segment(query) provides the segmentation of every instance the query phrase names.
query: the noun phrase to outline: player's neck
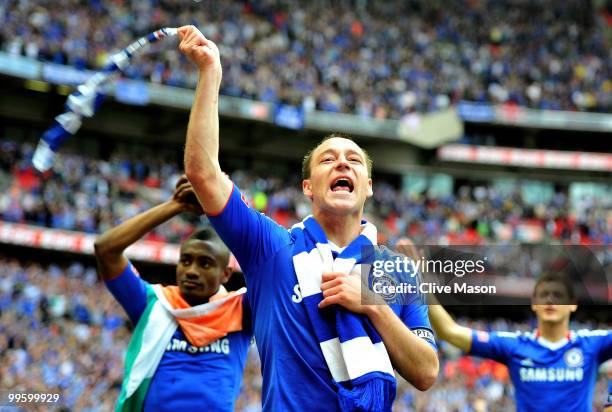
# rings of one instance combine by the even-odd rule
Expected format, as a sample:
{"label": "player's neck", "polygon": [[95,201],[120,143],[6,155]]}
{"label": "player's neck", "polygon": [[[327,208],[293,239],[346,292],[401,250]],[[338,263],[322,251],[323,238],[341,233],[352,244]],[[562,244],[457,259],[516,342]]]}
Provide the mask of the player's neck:
{"label": "player's neck", "polygon": [[567,337],[569,330],[569,321],[563,321],[561,322],[538,322],[538,331],[540,336],[550,342],[557,342]]}
{"label": "player's neck", "polygon": [[182,294],[181,295],[186,302],[192,307],[208,303],[210,298],[211,297],[195,297]]}
{"label": "player's neck", "polygon": [[360,214],[338,215],[332,215],[319,211],[319,213],[313,213],[314,218],[319,224],[325,233],[328,240],[340,247],[345,247],[351,243],[354,239],[358,237],[361,232],[361,218]]}

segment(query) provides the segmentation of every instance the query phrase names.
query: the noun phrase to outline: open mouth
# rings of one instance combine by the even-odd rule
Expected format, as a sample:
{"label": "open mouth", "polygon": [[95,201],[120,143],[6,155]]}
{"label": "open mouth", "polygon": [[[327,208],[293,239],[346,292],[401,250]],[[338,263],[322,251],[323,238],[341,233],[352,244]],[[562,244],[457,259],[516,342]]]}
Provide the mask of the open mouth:
{"label": "open mouth", "polygon": [[339,192],[343,191],[347,192],[352,193],[354,189],[354,186],[352,182],[349,178],[343,177],[341,177],[334,180],[331,185],[330,188],[333,192]]}

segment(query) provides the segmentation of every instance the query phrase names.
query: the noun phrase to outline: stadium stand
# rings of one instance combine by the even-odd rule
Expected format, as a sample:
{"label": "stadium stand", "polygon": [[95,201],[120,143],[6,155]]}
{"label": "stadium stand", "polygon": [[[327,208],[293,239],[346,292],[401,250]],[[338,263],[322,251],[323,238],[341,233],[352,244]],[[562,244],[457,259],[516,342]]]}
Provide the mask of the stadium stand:
{"label": "stadium stand", "polygon": [[[0,286],[0,384],[3,388],[46,392],[59,390],[65,410],[89,412],[112,410],[119,391],[123,370],[123,358],[130,334],[130,325],[127,317],[105,288],[97,279],[95,269],[79,261],[64,261],[59,264],[39,264],[26,259],[20,260],[7,256],[0,256],[0,266],[4,268]],[[400,386],[395,412],[479,410],[513,411],[512,391],[506,368],[494,362],[463,356],[447,344],[441,347],[441,373],[434,390],[420,392],[406,384]],[[257,352],[253,348],[250,352],[242,389],[236,405],[236,412],[252,412],[261,410],[260,390],[261,382]],[[477,319],[460,319],[461,323],[486,330],[524,331],[533,329],[531,322],[515,322],[503,319]],[[605,399],[607,379],[602,375],[596,391],[594,408],[601,407]],[[571,328],[610,328],[609,324],[584,323],[574,322]]]}
{"label": "stadium stand", "polygon": [[[411,194],[377,179],[373,201],[367,204],[367,213],[373,218],[384,223],[389,241],[393,243],[399,237],[408,236],[422,243],[444,243],[473,244],[502,240],[499,232],[494,230],[501,225],[509,225],[511,236],[503,241],[518,240],[518,225],[524,222],[543,229],[548,240],[571,241],[576,244],[609,244],[612,240],[612,227],[606,213],[612,205],[611,197],[585,196],[572,201],[567,190],[559,190],[547,199],[530,199],[528,190],[519,183],[503,192],[493,186],[481,185],[464,185],[448,195],[440,196],[431,193]],[[0,216],[4,221],[31,224],[90,233],[97,233],[168,198],[180,173],[178,164],[156,160],[134,160],[120,154],[112,155],[108,162],[79,155],[68,155],[54,168],[52,179],[42,179],[36,175],[31,166],[32,146],[4,140],[0,147],[1,169],[0,186],[6,189],[0,193]],[[310,205],[299,190],[299,181],[272,176],[258,176],[247,170],[236,170],[231,177],[255,207],[286,227],[302,219],[310,213]],[[191,226],[177,219],[150,234],[147,239],[177,242],[188,234]]]}
{"label": "stadium stand", "polygon": [[[310,213],[310,205],[300,191],[299,161],[305,149],[333,129],[353,134],[376,159],[374,197],[366,205],[367,217],[380,227],[381,240],[391,245],[404,235],[421,244],[549,244],[611,245],[612,233],[609,133],[612,129],[611,1],[601,0],[472,0],[310,1],[54,0],[0,2],[0,214],[0,390],[59,391],[63,396],[59,411],[112,411],[123,376],[123,358],[132,328],[125,315],[96,277],[89,240],[102,231],[168,198],[181,172],[187,113],[198,74],[170,41],[135,59],[123,75],[139,84],[126,99],[108,98],[94,118],[86,120],[81,131],[62,150],[50,173],[40,176],[30,165],[34,146],[75,86],[92,70],[100,69],[110,55],[138,37],[161,27],[193,23],[220,46],[223,74],[221,105],[223,165],[252,206],[287,227]],[[433,388],[421,393],[402,381],[394,408],[396,412],[514,411],[513,389],[504,366],[464,355],[440,342],[441,375]],[[182,215],[145,236],[149,243],[134,260],[147,280],[170,280],[169,266],[179,244],[202,220]],[[519,307],[455,308],[460,324],[484,330],[531,330],[534,326],[524,293]],[[236,411],[261,411],[261,373],[256,349],[250,352]],[[570,328],[611,328],[610,307],[582,306]],[[450,126],[435,119],[432,134],[418,128],[443,111],[452,112],[462,127],[445,137]],[[607,377],[600,375],[592,407],[601,411],[607,394]],[[298,108],[297,126],[276,117],[279,106]],[[508,273],[525,285],[535,269]],[[57,233],[66,234],[79,248],[59,244]],[[514,259],[496,248],[496,259]]]}
{"label": "stadium stand", "polygon": [[[101,68],[109,54],[128,44],[130,40],[159,27],[190,23],[202,27],[205,34],[220,45],[224,70],[223,94],[263,101],[282,102],[301,106],[307,110],[353,113],[364,117],[399,118],[413,111],[425,112],[439,110],[461,100],[500,103],[543,109],[610,112],[612,108],[612,87],[609,58],[610,48],[605,33],[610,30],[610,10],[580,1],[468,1],[444,2],[394,1],[388,2],[344,1],[331,3],[325,0],[284,2],[231,2],[121,1],[99,0],[84,3],[74,0],[31,2],[11,0],[0,5],[0,49],[14,55],[21,55],[82,68]],[[197,77],[195,69],[175,50],[165,50],[162,57],[144,57],[126,72],[127,77],[182,87],[194,87]]]}

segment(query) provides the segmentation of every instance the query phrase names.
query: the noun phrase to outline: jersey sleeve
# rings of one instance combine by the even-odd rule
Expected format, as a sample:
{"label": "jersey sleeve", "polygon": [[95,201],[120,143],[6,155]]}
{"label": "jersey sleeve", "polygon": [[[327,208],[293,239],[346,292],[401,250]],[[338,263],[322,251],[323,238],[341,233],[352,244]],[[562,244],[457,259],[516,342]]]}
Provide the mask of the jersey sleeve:
{"label": "jersey sleeve", "polygon": [[[409,284],[410,289],[399,291],[393,296],[391,304],[399,305],[399,316],[403,323],[416,335],[427,342],[437,351],[437,347],[433,331],[429,319],[428,313],[429,309],[424,295],[419,292],[419,285],[422,281],[421,274],[411,268],[406,271],[397,269],[397,265],[393,264],[394,269],[390,271],[385,271],[381,276],[375,279],[389,282],[391,284],[408,286]],[[395,263],[397,259],[404,259],[405,256],[391,251],[385,247],[378,249],[375,255],[375,261],[379,261],[384,262],[382,266],[385,267],[385,263],[389,261]]]}
{"label": "jersey sleeve", "polygon": [[263,214],[254,210],[248,206],[235,184],[226,205],[222,211],[215,215],[208,215],[209,220],[221,238],[235,256],[246,275],[250,267],[259,264],[262,260],[290,242],[288,231]]}
{"label": "jersey sleeve", "polygon": [[509,332],[487,332],[474,330],[472,333],[472,343],[469,354],[472,355],[491,359],[504,364],[508,362],[518,344],[518,338],[517,334]]}
{"label": "jersey sleeve", "polygon": [[111,280],[105,282],[106,286],[114,297],[121,305],[134,325],[136,324],[146,307],[146,287],[145,282],[139,276],[130,261],[127,266],[119,276]]}
{"label": "jersey sleeve", "polygon": [[597,357],[597,362],[600,364],[612,358],[612,331],[603,329],[590,330],[588,329],[582,329],[575,332],[579,339],[581,339]]}
{"label": "jersey sleeve", "polygon": [[427,342],[437,351],[437,347],[433,331],[429,320],[428,311],[428,306],[424,304],[413,303],[408,305],[403,305],[400,317],[403,322],[413,333]]}
{"label": "jersey sleeve", "polygon": [[600,331],[596,331],[601,333],[601,336],[598,336],[599,340],[599,362],[602,363],[612,358],[612,332],[609,330],[602,330]]}

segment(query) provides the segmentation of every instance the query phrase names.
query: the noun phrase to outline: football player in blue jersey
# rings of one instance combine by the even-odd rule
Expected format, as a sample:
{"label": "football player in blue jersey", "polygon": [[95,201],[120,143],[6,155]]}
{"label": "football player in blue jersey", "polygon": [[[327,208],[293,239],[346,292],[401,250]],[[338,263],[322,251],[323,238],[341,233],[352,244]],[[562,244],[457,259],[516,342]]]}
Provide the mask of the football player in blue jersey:
{"label": "football player in blue jersey", "polygon": [[438,338],[446,341],[471,355],[489,358],[504,364],[509,368],[510,376],[515,388],[516,405],[519,412],[528,412],[561,410],[569,412],[591,412],[598,366],[612,356],[612,334],[607,330],[585,330],[571,331],[569,327],[570,315],[577,310],[572,284],[564,277],[552,274],[545,274],[538,279],[534,288],[531,307],[537,318],[537,330],[528,333],[514,332],[491,332],[479,331],[457,324],[440,304],[431,304],[429,314],[432,325]]}
{"label": "football player in blue jersey", "polygon": [[203,214],[190,184],[184,176],[178,180],[173,198],[137,215],[106,231],[96,239],[95,250],[99,273],[111,293],[122,306],[135,327],[126,355],[125,375],[116,411],[232,411],[238,394],[252,336],[247,304],[243,302],[245,293],[227,292],[223,286],[232,274],[228,265],[229,251],[215,232],[209,228],[197,230],[181,246],[176,272],[177,286],[151,285],[143,280],[124,254],[124,250],[156,227],[183,212]]}
{"label": "football player in blue jersey", "polygon": [[[354,397],[355,388],[359,390],[372,371],[381,371],[380,376],[394,380],[393,369],[420,390],[428,389],[435,381],[439,368],[435,344],[427,315],[427,305],[414,302],[401,305],[362,305],[360,278],[341,271],[325,271],[324,264],[333,267],[340,260],[348,262],[345,256],[361,251],[355,245],[366,238],[371,246],[376,241],[371,224],[362,221],[365,200],[372,196],[371,163],[365,151],[350,139],[336,136],[325,140],[306,156],[303,169],[303,192],[312,202],[313,216],[289,231],[248,206],[241,198],[240,191],[220,168],[218,107],[222,70],[218,48],[193,26],[179,28],[180,49],[199,69],[199,80],[189,122],[185,150],[185,170],[203,208],[215,229],[236,257],[244,273],[253,315],[253,327],[261,360],[263,380],[262,391],[263,410],[276,411],[324,411],[349,410],[346,405],[360,402],[387,412],[396,394],[381,381],[364,389],[379,396]],[[342,341],[337,326],[331,327],[332,321],[340,313],[351,321],[359,319],[343,332],[357,333]],[[373,348],[378,352],[362,357],[346,355]],[[322,239],[313,250],[313,237]],[[300,265],[298,255],[306,258],[306,263]],[[311,304],[322,295],[318,307]],[[369,333],[363,338],[362,333],[367,325]],[[306,274],[298,279],[298,272]]]}

